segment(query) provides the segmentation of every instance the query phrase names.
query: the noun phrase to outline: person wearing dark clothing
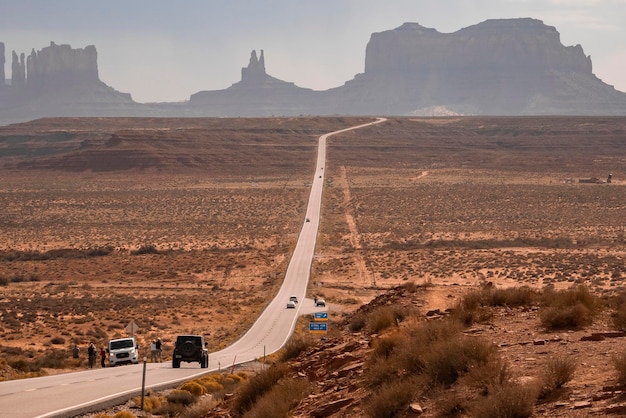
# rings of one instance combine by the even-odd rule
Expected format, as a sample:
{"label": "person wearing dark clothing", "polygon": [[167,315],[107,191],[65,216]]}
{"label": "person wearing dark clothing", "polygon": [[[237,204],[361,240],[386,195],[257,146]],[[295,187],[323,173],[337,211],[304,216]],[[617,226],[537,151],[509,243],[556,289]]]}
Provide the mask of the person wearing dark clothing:
{"label": "person wearing dark clothing", "polygon": [[89,343],[91,344],[88,347],[88,354],[89,364],[89,368],[93,368],[95,362],[96,354],[96,349],[94,344],[93,343]]}
{"label": "person wearing dark clothing", "polygon": [[100,351],[101,363],[101,367],[103,368],[105,367],[106,353],[105,349],[102,347]]}
{"label": "person wearing dark clothing", "polygon": [[156,358],[158,362],[162,362],[162,343],[160,338],[158,338],[155,343],[156,349]]}
{"label": "person wearing dark clothing", "polygon": [[79,358],[79,354],[80,350],[78,346],[76,345],[75,345],[72,351],[73,358],[77,359]]}

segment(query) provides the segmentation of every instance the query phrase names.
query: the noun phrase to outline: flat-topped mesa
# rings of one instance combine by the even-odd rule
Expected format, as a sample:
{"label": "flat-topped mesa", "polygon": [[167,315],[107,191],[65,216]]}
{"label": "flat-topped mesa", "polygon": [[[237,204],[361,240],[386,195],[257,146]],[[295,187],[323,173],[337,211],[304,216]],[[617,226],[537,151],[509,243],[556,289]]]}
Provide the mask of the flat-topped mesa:
{"label": "flat-topped mesa", "polygon": [[416,23],[406,23],[393,30],[373,34],[367,46],[365,65],[365,73],[389,72],[409,74],[431,73],[435,71],[443,70],[447,73],[457,74],[461,71],[467,73],[483,69],[490,72],[517,73],[524,71],[548,71],[552,70],[591,74],[592,68],[591,59],[585,55],[581,46],[566,47],[561,44],[559,32],[553,27],[545,25],[542,21],[530,18],[489,20],[449,34],[441,33],[434,29],[424,27]]}

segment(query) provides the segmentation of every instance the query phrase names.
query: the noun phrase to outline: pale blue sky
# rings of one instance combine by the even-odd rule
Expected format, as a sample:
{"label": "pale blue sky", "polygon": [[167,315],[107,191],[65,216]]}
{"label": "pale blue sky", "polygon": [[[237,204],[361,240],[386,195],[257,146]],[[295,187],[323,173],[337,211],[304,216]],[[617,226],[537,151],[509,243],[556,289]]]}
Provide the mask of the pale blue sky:
{"label": "pale blue sky", "polygon": [[246,66],[252,50],[265,50],[267,72],[274,77],[308,88],[323,90],[341,85],[364,70],[365,48],[372,33],[393,29],[407,22],[415,22],[443,33],[453,32],[489,19],[527,17],[536,18],[557,29],[565,46],[581,44],[586,54],[591,56],[595,74],[604,81],[626,92],[626,0],[388,0],[384,2],[371,0],[186,0],[178,2],[159,0],[0,0],[0,42],[5,42],[6,54],[5,72],[10,75],[11,51],[27,53],[47,47],[51,41],[79,48],[94,44],[97,50],[100,79],[117,90],[131,94],[139,102],[186,100],[197,91],[223,89],[240,80],[241,67]]}

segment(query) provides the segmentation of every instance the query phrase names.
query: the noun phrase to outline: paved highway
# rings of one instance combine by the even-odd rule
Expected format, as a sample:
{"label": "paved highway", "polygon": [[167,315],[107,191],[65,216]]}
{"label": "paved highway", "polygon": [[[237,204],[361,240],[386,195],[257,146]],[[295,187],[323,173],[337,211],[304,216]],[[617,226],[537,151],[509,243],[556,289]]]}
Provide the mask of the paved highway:
{"label": "paved highway", "polygon": [[[173,369],[170,362],[146,364],[145,387],[155,389],[168,386],[212,371],[255,360],[279,350],[287,341],[293,332],[299,315],[314,312],[313,301],[305,299],[316,242],[325,172],[326,139],[332,135],[386,121],[381,118],[374,122],[352,127],[323,135],[319,139],[317,163],[303,225],[280,290],[246,334],[230,346],[220,351],[209,353],[209,369],[201,369],[197,363],[181,363],[181,369]],[[28,379],[0,382],[0,415],[18,418],[70,417],[82,413],[97,410],[105,406],[139,394],[141,389],[143,364],[99,369]],[[286,309],[286,303],[291,295],[297,296],[299,301],[295,309]]]}

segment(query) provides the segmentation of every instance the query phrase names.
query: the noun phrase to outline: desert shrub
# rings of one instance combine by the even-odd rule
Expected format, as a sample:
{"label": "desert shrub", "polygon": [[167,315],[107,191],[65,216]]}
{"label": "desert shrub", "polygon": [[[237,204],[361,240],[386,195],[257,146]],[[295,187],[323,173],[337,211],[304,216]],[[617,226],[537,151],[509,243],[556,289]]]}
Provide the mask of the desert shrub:
{"label": "desert shrub", "polygon": [[400,309],[394,306],[382,306],[371,312],[367,318],[367,328],[369,332],[376,334],[392,326],[396,326],[399,322],[403,320],[405,316],[404,312]]}
{"label": "desert shrub", "polygon": [[589,289],[585,286],[581,285],[574,288],[558,291],[548,289],[544,291],[543,296],[544,305],[548,306],[557,307],[574,306],[580,304],[586,307],[590,312],[596,312],[600,307],[600,299],[590,293]]}
{"label": "desert shrub", "polygon": [[[421,323],[409,326],[403,333],[391,334],[376,341],[365,374],[365,385],[371,387],[378,387],[400,378],[404,379],[407,375],[419,376],[426,386],[431,388],[450,385],[475,368],[484,366],[499,360],[496,347],[485,340],[478,338],[464,336],[459,332],[462,328],[460,324],[452,320],[443,320]],[[493,371],[494,375],[503,371],[501,370]]]}
{"label": "desert shrub", "polygon": [[6,286],[10,283],[10,279],[6,277],[2,276],[0,276],[0,286]]}
{"label": "desert shrub", "polygon": [[580,329],[593,323],[593,317],[592,313],[588,308],[581,304],[571,306],[552,307],[544,310],[540,313],[540,319],[542,326],[549,330],[576,329]]}
{"label": "desert shrub", "polygon": [[186,391],[190,393],[196,397],[199,397],[207,393],[205,386],[195,381],[187,381],[182,384],[178,389]]}
{"label": "desert shrub", "polygon": [[470,416],[466,413],[469,411],[470,401],[466,395],[453,391],[443,391],[437,398],[435,404],[436,417],[441,418],[446,418],[461,417]]}
{"label": "desert shrub", "polygon": [[208,396],[200,399],[195,403],[185,408],[180,414],[180,418],[202,418],[208,415],[209,412],[214,409],[218,403],[212,397]]}
{"label": "desert shrub", "polygon": [[390,334],[377,338],[373,341],[373,350],[371,356],[374,358],[389,358],[396,347],[400,345],[404,342],[405,337],[403,333],[399,332],[395,332]]}
{"label": "desert shrub", "polygon": [[150,244],[146,244],[135,250],[131,251],[131,254],[134,255],[155,254],[159,254],[159,252],[155,245]]}
{"label": "desert shrub", "polygon": [[439,341],[425,348],[421,356],[424,364],[422,373],[427,377],[427,382],[430,387],[434,387],[440,385],[447,386],[452,384],[457,381],[459,377],[469,372],[473,366],[481,366],[486,364],[497,355],[496,347],[492,344],[482,339],[470,337],[460,336],[454,339],[446,341]]}
{"label": "desert shrub", "polygon": [[539,299],[539,294],[533,289],[527,286],[520,287],[516,287],[503,289],[497,288],[486,289],[485,294],[486,304],[489,306],[507,306],[511,307],[530,306],[537,302]]}
{"label": "desert shrub", "polygon": [[194,405],[185,405],[178,403],[173,403],[165,402],[158,408],[153,411],[152,410],[152,414],[158,416],[168,418],[177,418],[181,416],[187,409],[192,407]]}
{"label": "desert shrub", "polygon": [[399,367],[412,373],[419,373],[423,372],[425,365],[425,360],[423,354],[431,348],[434,344],[442,341],[446,342],[454,340],[460,333],[462,326],[456,321],[449,319],[438,321],[431,321],[414,324],[408,327],[404,334],[406,339],[402,344],[395,347],[393,357],[396,358]]}
{"label": "desert shrub", "polygon": [[58,337],[54,337],[50,339],[51,344],[60,345],[61,345],[65,344],[65,340],[63,337],[57,336]]}
{"label": "desert shrub", "polygon": [[592,295],[585,286],[577,286],[576,288],[560,291],[548,290],[544,291],[543,298],[544,304],[547,308],[542,311],[540,315],[541,322],[544,327],[550,330],[563,329],[579,329],[585,326],[592,324],[593,318],[601,307],[600,299]]}
{"label": "desert shrub", "polygon": [[86,251],[87,256],[92,257],[109,255],[114,249],[112,246],[103,246],[105,247],[101,247],[91,248],[87,250]]}
{"label": "desert shrub", "polygon": [[408,281],[400,286],[400,288],[402,288],[408,292],[410,293],[414,293],[418,291],[421,288],[416,283],[412,281]]}
{"label": "desert shrub", "polygon": [[[160,408],[163,403],[161,398],[151,393],[149,393],[144,397],[143,410],[148,412],[152,412]],[[133,403],[136,408],[141,408],[141,397],[139,396],[131,399]]]}
{"label": "desert shrub", "polygon": [[211,393],[218,392],[224,389],[224,386],[211,375],[207,377],[199,379],[198,381],[205,389],[207,393]]}
{"label": "desert shrub", "polygon": [[273,386],[271,390],[258,399],[252,408],[243,415],[246,418],[287,418],[290,412],[306,395],[308,391],[308,382],[303,379],[288,379]]}
{"label": "desert shrub", "polygon": [[612,361],[617,373],[617,383],[623,386],[626,386],[626,350],[612,357]]}
{"label": "desert shrub", "polygon": [[479,323],[487,321],[493,317],[493,313],[488,307],[507,306],[512,307],[529,306],[535,303],[539,300],[539,294],[534,290],[527,286],[503,289],[495,288],[492,286],[486,286],[478,290],[467,293],[453,310],[453,317],[465,326],[469,326],[475,323]]}
{"label": "desert shrub", "polygon": [[349,328],[351,332],[356,332],[360,331],[365,328],[367,321],[366,315],[362,313],[357,313],[352,316],[352,317],[349,324]]}
{"label": "desert shrub", "polygon": [[452,310],[452,318],[465,326],[470,326],[474,323],[484,322],[492,318],[493,314],[492,311],[485,306],[485,296],[484,292],[479,290],[480,291],[473,291],[466,294],[461,300]]}
{"label": "desert shrub", "polygon": [[556,357],[548,359],[545,365],[541,368],[542,372],[539,378],[539,388],[538,395],[541,399],[547,397],[557,389],[562,387],[563,385],[571,380],[576,369],[576,361],[572,358],[564,358]]}
{"label": "desert shrub", "polygon": [[252,407],[258,399],[273,388],[276,383],[287,373],[287,365],[281,363],[276,364],[252,377],[244,384],[240,386],[233,400],[233,410],[236,414],[241,415],[252,408]]}
{"label": "desert shrub", "polygon": [[403,380],[386,383],[375,392],[370,395],[365,401],[363,405],[363,409],[366,415],[373,418],[392,418],[398,416],[400,412],[404,411],[413,399],[416,394],[416,387],[415,382],[408,380]]}
{"label": "desert shrub", "polygon": [[526,386],[520,385],[509,384],[497,387],[493,393],[486,397],[481,398],[473,405],[473,416],[484,418],[528,418],[532,416],[536,397],[535,391]]}
{"label": "desert shrub", "polygon": [[388,382],[394,381],[398,379],[399,368],[395,365],[391,359],[373,358],[367,365],[364,372],[364,385],[372,388],[376,388]]}
{"label": "desert shrub", "polygon": [[508,363],[499,358],[494,358],[485,363],[478,364],[471,368],[468,374],[466,375],[465,380],[470,387],[477,388],[484,396],[493,391],[493,388],[507,384],[512,380],[512,375],[510,367]]}
{"label": "desert shrub", "polygon": [[613,313],[612,318],[613,326],[618,330],[622,331],[626,331],[626,304],[622,304],[624,305],[617,306]]}
{"label": "desert shrub", "polygon": [[620,292],[612,301],[612,306],[613,310],[612,317],[613,324],[615,328],[621,331],[626,331],[626,292]]}
{"label": "desert shrub", "polygon": [[187,390],[175,389],[171,391],[166,395],[167,402],[170,404],[176,404],[186,406],[193,404],[196,400],[196,396],[195,396]]}
{"label": "desert shrub", "polygon": [[115,418],[137,418],[137,416],[131,412],[129,411],[119,411],[112,417]]}
{"label": "desert shrub", "polygon": [[314,344],[313,340],[309,338],[303,337],[295,337],[290,340],[285,346],[281,352],[280,357],[279,357],[281,361],[286,361],[297,357],[300,353],[304,352]]}
{"label": "desert shrub", "polygon": [[36,364],[29,362],[22,358],[14,360],[8,362],[8,364],[14,369],[18,371],[27,373],[32,372],[38,372],[42,369]]}

